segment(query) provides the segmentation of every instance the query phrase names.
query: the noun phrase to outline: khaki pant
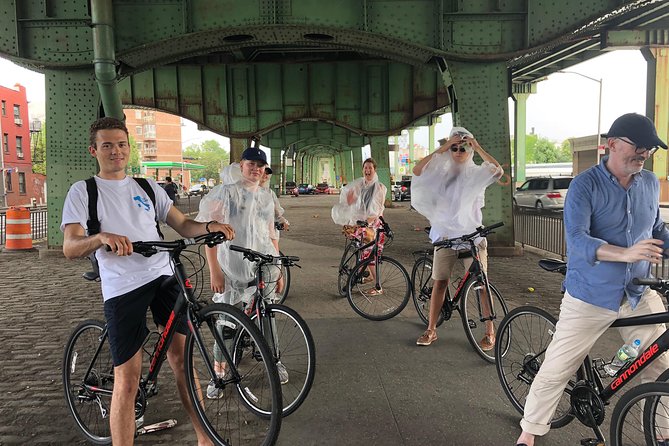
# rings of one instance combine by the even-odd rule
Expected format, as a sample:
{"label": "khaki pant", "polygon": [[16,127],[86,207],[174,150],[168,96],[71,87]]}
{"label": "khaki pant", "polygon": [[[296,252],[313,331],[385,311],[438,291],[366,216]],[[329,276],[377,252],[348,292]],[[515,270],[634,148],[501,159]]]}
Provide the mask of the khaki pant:
{"label": "khaki pant", "polygon": [[[566,292],[561,304],[559,318],[553,338],[546,352],[545,359],[530,388],[524,408],[524,416],[520,423],[523,431],[536,435],[544,435],[549,431],[551,418],[554,414],[566,384],[579,367],[597,340],[616,319],[621,318],[661,312],[665,311],[661,297],[654,291],[647,289],[634,311],[626,300],[617,312],[592,305],[575,298]],[[641,351],[665,331],[665,324],[625,327],[617,328],[625,344],[630,344],[636,339],[641,340]],[[665,353],[652,362],[639,376],[642,382],[654,382],[660,374],[669,367],[669,358]]]}
{"label": "khaki pant", "polygon": [[[470,249],[458,250],[447,248],[437,249],[435,248],[433,256],[433,261],[432,280],[449,280],[454,266],[458,260],[458,253],[469,253]],[[479,258],[482,270],[487,273],[487,240],[483,239],[478,246]],[[468,270],[473,261],[472,257],[466,257],[463,260],[465,270]]]}

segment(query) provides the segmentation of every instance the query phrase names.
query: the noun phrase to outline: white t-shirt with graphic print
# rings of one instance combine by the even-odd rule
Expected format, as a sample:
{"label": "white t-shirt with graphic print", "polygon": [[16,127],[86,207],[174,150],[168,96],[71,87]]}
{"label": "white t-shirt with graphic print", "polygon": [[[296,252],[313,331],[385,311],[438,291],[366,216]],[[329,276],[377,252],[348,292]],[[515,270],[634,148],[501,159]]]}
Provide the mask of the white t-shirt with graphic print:
{"label": "white t-shirt with graphic print", "polygon": [[[156,213],[149,197],[134,179],[126,176],[123,180],[106,180],[95,176],[98,192],[97,210],[102,232],[107,232],[126,236],[132,241],[144,241],[159,240],[155,220]],[[99,263],[103,298],[107,300],[127,293],[163,275],[172,275],[173,271],[167,253],[160,253],[147,258],[138,254],[127,256],[118,256],[112,252],[106,252],[103,246],[95,252]],[[67,224],[77,223],[87,230],[88,210],[88,197],[85,181],[79,181],[71,186],[64,203],[61,232]],[[164,223],[172,203],[167,194],[154,180],[148,179],[149,183],[155,193],[158,219]]]}

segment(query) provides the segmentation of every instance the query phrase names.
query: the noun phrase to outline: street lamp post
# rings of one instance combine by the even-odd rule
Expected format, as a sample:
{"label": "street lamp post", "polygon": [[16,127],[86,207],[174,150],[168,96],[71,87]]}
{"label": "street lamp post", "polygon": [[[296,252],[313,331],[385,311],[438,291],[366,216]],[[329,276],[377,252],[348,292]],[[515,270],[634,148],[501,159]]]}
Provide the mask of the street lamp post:
{"label": "street lamp post", "polygon": [[602,78],[598,79],[574,71],[560,70],[558,73],[572,74],[577,75],[595,82],[599,83],[598,102],[598,113],[597,124],[596,147],[596,159],[598,165],[600,161],[600,155],[601,131],[601,123],[602,101],[602,90],[603,80]]}

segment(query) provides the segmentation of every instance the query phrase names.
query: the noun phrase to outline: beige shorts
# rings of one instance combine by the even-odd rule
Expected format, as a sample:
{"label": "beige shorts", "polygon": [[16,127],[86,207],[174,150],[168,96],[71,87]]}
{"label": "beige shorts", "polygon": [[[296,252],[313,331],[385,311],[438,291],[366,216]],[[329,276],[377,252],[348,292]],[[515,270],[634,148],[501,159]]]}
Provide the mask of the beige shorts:
{"label": "beige shorts", "polygon": [[[435,280],[449,280],[453,269],[458,259],[458,253],[468,253],[469,249],[461,250],[456,250],[448,248],[438,250],[435,248],[433,260],[432,279]],[[487,240],[485,239],[478,245],[479,257],[483,271],[487,273]],[[473,261],[471,257],[462,258],[466,270],[469,268]]]}

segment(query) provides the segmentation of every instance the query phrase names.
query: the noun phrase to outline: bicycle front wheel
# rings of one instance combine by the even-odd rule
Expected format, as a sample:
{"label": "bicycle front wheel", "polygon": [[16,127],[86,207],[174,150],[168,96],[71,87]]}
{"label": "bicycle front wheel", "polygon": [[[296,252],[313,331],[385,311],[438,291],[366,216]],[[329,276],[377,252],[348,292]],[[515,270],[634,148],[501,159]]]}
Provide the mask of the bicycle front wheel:
{"label": "bicycle front wheel", "polygon": [[[409,276],[403,266],[397,261],[389,257],[379,256],[379,265],[374,265],[371,257],[360,263],[354,268],[350,275],[347,287],[347,295],[349,303],[356,313],[368,319],[378,321],[390,319],[401,312],[407,304],[410,297],[411,287]],[[374,278],[375,274],[379,277]],[[379,287],[375,286],[378,282]]]}
{"label": "bicycle front wheel", "polygon": [[[411,280],[412,286],[412,296],[413,302],[419,317],[427,326],[429,322],[429,313],[432,291],[433,287],[432,272],[433,263],[431,257],[426,256],[418,258],[415,263],[412,270]],[[439,315],[436,324],[438,328],[444,321],[443,313],[439,311]]]}
{"label": "bicycle front wheel", "polygon": [[[495,363],[495,351],[494,346],[489,345],[490,349],[486,350],[486,346],[482,344],[489,330],[492,329],[492,333],[496,333],[499,325],[504,316],[508,313],[508,309],[504,300],[499,292],[493,285],[489,283],[489,287],[491,294],[491,300],[488,299],[485,292],[485,285],[474,277],[465,284],[465,291],[460,304],[460,311],[464,330],[469,341],[477,354],[490,363]],[[492,303],[492,308],[488,308],[491,301]],[[486,327],[491,323],[493,327]]]}
{"label": "bicycle front wheel", "polygon": [[[281,423],[281,391],[275,362],[266,343],[255,324],[241,311],[227,304],[213,304],[202,309],[198,315],[198,324],[194,326],[187,338],[185,355],[188,392],[198,417],[212,440],[219,445],[261,444],[272,445],[277,439]],[[239,351],[233,352],[232,346],[239,337],[247,340]],[[258,413],[253,407],[263,407],[263,414]],[[252,400],[253,406],[247,402]]]}
{"label": "bicycle front wheel", "polygon": [[[274,303],[280,304],[284,303],[289,291],[290,287],[291,277],[290,268],[282,263],[280,272],[283,279],[283,290],[279,293],[275,293],[274,299]],[[284,255],[280,250],[279,254],[282,256]]]}
{"label": "bicycle front wheel", "polygon": [[67,342],[62,366],[64,391],[68,407],[73,416],[77,426],[89,442],[98,445],[111,445],[111,437],[109,419],[114,378],[113,364],[108,339],[104,331],[104,323],[93,320],[88,320],[77,326]]}
{"label": "bicycle front wheel", "polygon": [[622,446],[647,445],[662,446],[666,444],[665,439],[669,439],[669,383],[657,381],[641,384],[631,389],[622,396],[616,405],[611,418],[610,437],[611,446]]}
{"label": "bicycle front wheel", "polygon": [[[523,306],[511,310],[502,321],[497,332],[497,341],[495,346],[496,368],[499,379],[505,393],[516,410],[522,414],[527,396],[531,385],[545,357],[545,353],[553,337],[555,331],[556,319],[544,310],[530,306]],[[570,394],[574,384],[584,376],[582,366],[568,383],[559,401],[557,409],[551,421],[551,428],[558,428],[564,426],[573,420],[573,416],[571,412]]]}
{"label": "bicycle front wheel", "polygon": [[[314,341],[308,325],[295,310],[283,305],[272,304],[266,306],[263,316],[263,333],[272,352],[279,368],[284,368],[279,373],[282,393],[283,409],[282,413],[284,417],[293,413],[305,400],[310,390],[314,380],[316,359]],[[260,407],[255,407],[261,413],[264,409]],[[257,316],[253,315],[252,319],[255,320]],[[251,400],[248,404],[254,404]]]}

